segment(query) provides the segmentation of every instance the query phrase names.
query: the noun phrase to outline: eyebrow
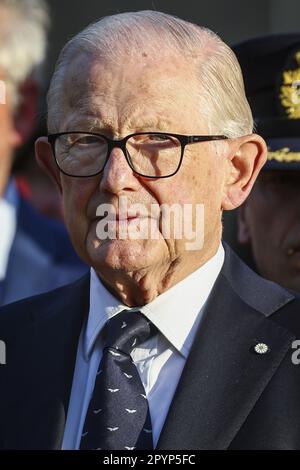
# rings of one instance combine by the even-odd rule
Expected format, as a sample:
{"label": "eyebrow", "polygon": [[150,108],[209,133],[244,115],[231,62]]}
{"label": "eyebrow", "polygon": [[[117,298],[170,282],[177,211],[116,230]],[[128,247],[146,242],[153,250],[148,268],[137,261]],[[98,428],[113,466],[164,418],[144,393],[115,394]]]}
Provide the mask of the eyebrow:
{"label": "eyebrow", "polygon": [[[101,118],[97,117],[86,117],[88,118],[77,120],[71,121],[67,126],[67,131],[77,131],[101,133],[107,133],[114,134],[114,128],[111,122]],[[141,132],[145,130],[164,131],[170,131],[168,124],[168,120],[157,117],[152,119],[144,119],[138,122],[135,118],[129,119],[126,124],[129,130],[133,132]]]}
{"label": "eyebrow", "polygon": [[67,123],[66,127],[65,125],[64,131],[68,132],[70,131],[74,131],[93,132],[97,130],[103,130],[101,131],[111,130],[112,128],[111,124],[107,123],[106,124],[103,120],[96,117],[85,117],[87,118],[81,117],[83,118],[76,118]]}

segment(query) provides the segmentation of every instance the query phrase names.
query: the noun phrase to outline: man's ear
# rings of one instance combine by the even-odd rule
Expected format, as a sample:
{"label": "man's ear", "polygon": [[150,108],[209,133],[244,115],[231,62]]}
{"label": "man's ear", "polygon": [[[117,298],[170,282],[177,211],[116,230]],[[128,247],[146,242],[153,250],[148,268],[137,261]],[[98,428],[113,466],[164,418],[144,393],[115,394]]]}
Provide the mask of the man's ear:
{"label": "man's ear", "polygon": [[267,147],[265,141],[258,134],[251,134],[251,135],[240,137],[229,142],[229,150],[227,153],[226,174],[223,191],[222,208],[225,210],[231,210],[236,208],[242,204],[248,196],[258,175],[260,170],[266,161],[267,155]]}
{"label": "man's ear", "polygon": [[38,84],[33,79],[28,79],[21,85],[19,90],[20,98],[20,102],[17,107],[14,119],[14,124],[15,132],[18,137],[17,142],[17,146],[21,146],[28,141],[34,132],[37,123],[38,105],[39,91]]}
{"label": "man's ear", "polygon": [[237,234],[238,242],[243,245],[249,245],[251,242],[251,235],[248,222],[247,213],[247,201],[238,209],[237,222]]}
{"label": "man's ear", "polygon": [[35,153],[37,162],[40,167],[45,173],[49,175],[56,185],[62,194],[62,189],[60,176],[60,172],[56,164],[53,154],[51,146],[48,141],[47,137],[41,137],[36,140],[35,145]]}

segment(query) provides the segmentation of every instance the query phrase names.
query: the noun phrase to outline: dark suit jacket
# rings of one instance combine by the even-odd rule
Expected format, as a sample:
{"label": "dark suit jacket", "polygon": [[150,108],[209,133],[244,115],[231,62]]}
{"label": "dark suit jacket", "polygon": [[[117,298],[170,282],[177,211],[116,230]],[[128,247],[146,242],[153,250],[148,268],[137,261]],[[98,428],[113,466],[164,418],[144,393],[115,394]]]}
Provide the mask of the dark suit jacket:
{"label": "dark suit jacket", "polygon": [[24,199],[20,198],[17,216],[17,225],[16,232],[9,258],[6,279],[0,282],[0,305],[4,305],[17,300],[51,290],[74,281],[81,277],[89,269],[79,259],[75,253],[63,224],[51,220],[37,213]]}
{"label": "dark suit jacket", "polygon": [[[293,340],[300,337],[300,298],[275,284],[259,277],[240,261],[230,249],[226,247],[225,263],[206,305],[204,316],[182,375],[158,443],[160,449],[300,449],[300,367],[292,363],[291,356],[294,351],[291,347]],[[86,276],[74,284],[49,293],[16,303],[2,309],[0,316],[0,338],[6,342],[7,352],[7,364],[0,366],[0,449],[59,449],[62,442],[72,382],[78,339],[83,321],[89,310],[89,277]],[[261,355],[254,352],[254,345],[262,342],[269,346],[269,352]]]}

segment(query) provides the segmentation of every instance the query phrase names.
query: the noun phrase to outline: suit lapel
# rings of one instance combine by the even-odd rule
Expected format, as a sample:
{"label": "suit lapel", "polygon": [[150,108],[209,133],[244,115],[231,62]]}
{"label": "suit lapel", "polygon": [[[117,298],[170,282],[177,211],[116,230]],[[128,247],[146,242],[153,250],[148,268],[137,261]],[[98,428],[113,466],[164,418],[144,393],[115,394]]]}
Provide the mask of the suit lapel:
{"label": "suit lapel", "polygon": [[[51,298],[49,311],[47,311],[47,296],[41,296],[40,312],[35,306],[34,318],[16,341],[17,346],[14,350],[8,343],[7,348],[10,353],[5,371],[5,380],[12,385],[4,388],[10,390],[10,396],[3,398],[6,403],[3,420],[3,426],[5,433],[2,438],[4,442],[4,448],[10,448],[10,443],[14,443],[15,448],[22,449],[60,449],[62,442],[75,364],[78,341],[84,318],[88,313],[89,303],[89,275],[71,285],[64,287],[62,292],[57,293],[57,301],[53,300],[54,291],[49,294]],[[30,398],[20,396],[19,390],[31,394]],[[23,406],[23,397],[28,406]]]}
{"label": "suit lapel", "polygon": [[[183,372],[158,443],[158,449],[224,449],[228,448],[283,359],[290,348],[294,336],[267,317],[274,313],[280,307],[291,301],[294,297],[275,285],[261,280],[243,264],[226,248],[226,262],[205,307],[204,316]],[[261,355],[254,352],[254,346],[258,343],[265,343],[269,348],[269,352]]]}

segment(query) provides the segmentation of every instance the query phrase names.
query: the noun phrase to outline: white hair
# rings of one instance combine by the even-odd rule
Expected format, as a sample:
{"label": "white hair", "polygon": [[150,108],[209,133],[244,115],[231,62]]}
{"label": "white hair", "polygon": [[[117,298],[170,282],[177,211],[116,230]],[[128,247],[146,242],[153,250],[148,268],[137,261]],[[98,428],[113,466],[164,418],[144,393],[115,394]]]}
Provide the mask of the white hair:
{"label": "white hair", "polygon": [[42,74],[41,70],[45,56],[47,40],[47,34],[50,22],[48,8],[44,0],[0,0],[0,70],[3,71],[5,81],[10,92],[13,106],[17,106],[19,99],[19,87],[27,78],[32,77],[39,82],[42,78]]}
{"label": "white hair", "polygon": [[253,129],[253,121],[251,111],[245,93],[241,70],[233,51],[214,33],[207,28],[201,27],[165,13],[154,11],[138,11],[105,17],[84,29],[66,44],[59,57],[51,83],[48,95],[48,126],[50,132],[58,132],[63,111],[62,104],[64,78],[72,61],[80,53],[88,54],[93,58],[108,58],[112,62],[124,63],[124,58],[136,55],[142,47],[153,53],[155,57],[162,54],[167,58],[175,54],[183,59],[185,66],[196,66],[199,79],[199,111],[206,120],[211,133],[222,134],[232,138],[251,133]]}

